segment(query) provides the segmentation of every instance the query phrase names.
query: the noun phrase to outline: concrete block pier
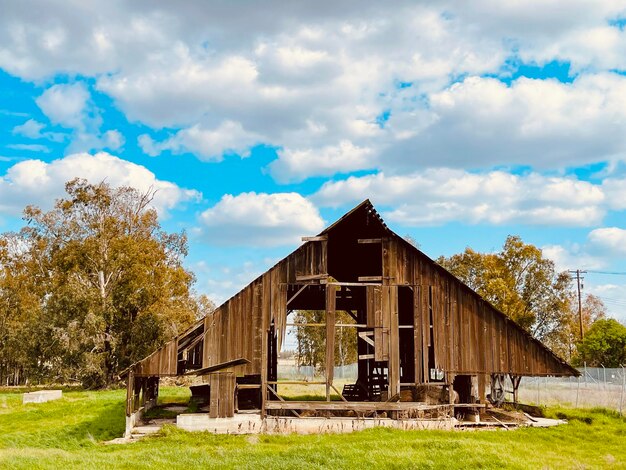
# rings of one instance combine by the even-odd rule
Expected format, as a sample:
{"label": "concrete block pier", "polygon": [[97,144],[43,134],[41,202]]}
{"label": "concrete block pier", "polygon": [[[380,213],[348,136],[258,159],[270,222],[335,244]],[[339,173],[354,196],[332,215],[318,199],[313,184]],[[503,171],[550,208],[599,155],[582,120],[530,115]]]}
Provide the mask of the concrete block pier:
{"label": "concrete block pier", "polygon": [[43,390],[34,392],[24,393],[23,398],[23,404],[32,403],[42,403],[55,400],[62,398],[62,390]]}

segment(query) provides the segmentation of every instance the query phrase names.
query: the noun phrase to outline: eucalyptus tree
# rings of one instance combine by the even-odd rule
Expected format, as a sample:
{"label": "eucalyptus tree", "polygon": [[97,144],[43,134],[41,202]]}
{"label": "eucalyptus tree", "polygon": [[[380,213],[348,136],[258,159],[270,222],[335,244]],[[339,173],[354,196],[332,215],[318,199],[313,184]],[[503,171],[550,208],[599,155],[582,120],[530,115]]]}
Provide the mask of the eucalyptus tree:
{"label": "eucalyptus tree", "polygon": [[[160,226],[156,210],[152,207],[153,191],[143,193],[129,187],[113,188],[105,182],[91,184],[84,180],[76,179],[66,183],[67,198],[57,200],[52,210],[46,212],[36,206],[28,206],[24,212],[25,226],[16,236],[19,247],[11,252],[5,249],[6,265],[19,263],[24,276],[21,288],[37,297],[37,308],[33,308],[27,328],[34,337],[30,350],[30,366],[37,365],[49,378],[79,380],[89,386],[99,386],[111,383],[118,372],[191,324],[199,310],[190,288],[195,276],[184,268],[182,262],[187,253],[187,241],[185,233],[166,233]],[[20,269],[9,269],[13,273],[19,273]]]}

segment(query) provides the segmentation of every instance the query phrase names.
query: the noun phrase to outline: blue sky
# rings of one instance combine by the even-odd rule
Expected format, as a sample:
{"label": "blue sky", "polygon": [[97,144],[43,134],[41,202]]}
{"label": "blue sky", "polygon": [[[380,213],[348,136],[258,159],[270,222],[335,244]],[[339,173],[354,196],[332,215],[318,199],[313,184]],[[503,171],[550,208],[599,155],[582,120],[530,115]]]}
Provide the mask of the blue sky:
{"label": "blue sky", "polygon": [[626,265],[626,1],[583,1],[503,2],[480,0],[473,2],[395,2],[393,9],[381,2],[192,2],[0,2],[0,231],[19,229],[21,211],[27,203],[49,208],[63,193],[63,183],[74,177],[157,190],[155,202],[165,229],[188,232],[190,248],[187,264],[197,275],[196,289],[220,303],[297,246],[301,236],[313,235],[362,200],[369,197],[395,232],[413,237],[430,257],[455,254],[468,246],[481,251],[496,251],[510,233],[541,247],[560,269],[588,269],[584,290],[602,297],[613,316],[626,321],[626,274]]}

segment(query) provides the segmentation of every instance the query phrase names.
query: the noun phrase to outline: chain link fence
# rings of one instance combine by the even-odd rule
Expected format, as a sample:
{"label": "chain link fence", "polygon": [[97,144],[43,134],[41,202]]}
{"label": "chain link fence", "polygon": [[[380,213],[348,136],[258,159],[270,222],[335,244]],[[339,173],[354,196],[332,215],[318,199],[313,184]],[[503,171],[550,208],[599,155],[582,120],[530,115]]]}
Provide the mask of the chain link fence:
{"label": "chain link fence", "polygon": [[616,410],[622,413],[626,413],[626,368],[594,368],[584,367],[579,369],[581,377],[523,377],[519,387],[519,400],[523,403],[542,405],[557,405],[586,408],[603,407]]}
{"label": "chain link fence", "polygon": [[[579,369],[581,377],[523,377],[519,386],[519,402],[537,405],[560,405],[568,407],[578,407],[585,408],[602,407],[613,409],[626,414],[626,368],[598,368],[584,367]],[[295,366],[292,360],[279,360],[278,374],[281,379],[314,380],[324,375],[316,370],[311,366]],[[358,369],[357,364],[351,364],[341,367],[335,367],[334,374],[335,379],[351,379],[356,380]],[[506,398],[512,399],[512,385],[508,376],[505,383],[505,388],[509,393]]]}

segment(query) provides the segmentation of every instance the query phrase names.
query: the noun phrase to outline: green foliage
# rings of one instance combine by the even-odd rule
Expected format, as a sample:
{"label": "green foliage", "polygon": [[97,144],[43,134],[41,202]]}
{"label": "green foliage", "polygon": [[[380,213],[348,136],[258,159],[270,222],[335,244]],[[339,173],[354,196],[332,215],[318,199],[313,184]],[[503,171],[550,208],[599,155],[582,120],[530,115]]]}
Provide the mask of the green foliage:
{"label": "green foliage", "polygon": [[626,327],[614,319],[600,319],[593,323],[590,329],[585,335],[584,339],[578,348],[578,355],[575,360],[579,364],[586,362],[588,366],[598,367],[602,366],[611,368],[620,367],[626,364]]}
{"label": "green foliage", "polygon": [[565,356],[570,343],[565,337],[569,330],[571,319],[571,282],[567,273],[558,273],[552,261],[543,257],[541,250],[533,245],[524,243],[518,236],[508,236],[501,251],[497,253],[479,253],[468,247],[464,252],[447,258],[441,257],[436,261],[540,340],[545,342]]}
{"label": "green foliage", "polygon": [[[325,326],[296,326],[296,333],[297,345],[296,357],[299,365],[307,365],[315,367],[319,371],[323,371],[325,367],[325,359],[327,339]],[[354,328],[346,327],[335,327],[335,366],[340,366],[356,362],[357,358],[357,339]],[[300,324],[309,324],[324,325],[326,320],[326,312],[322,310],[302,310],[295,313],[294,322]],[[355,321],[349,314],[343,311],[336,311],[336,324],[351,324]]]}
{"label": "green foliage", "polygon": [[[547,409],[547,414],[553,417],[562,416],[569,420],[569,424],[547,429],[531,428],[482,432],[434,431],[403,431],[378,428],[366,431],[339,435],[252,435],[248,436],[216,435],[204,432],[189,433],[168,425],[158,436],[146,438],[136,443],[121,445],[104,445],[103,441],[122,435],[124,424],[124,391],[68,392],[62,400],[41,404],[22,405],[20,393],[0,391],[0,468],[30,469],[83,468],[293,468],[439,468],[620,468],[626,466],[626,449],[623,444],[626,433],[626,421],[614,412],[598,409],[589,410]],[[165,400],[170,401],[170,395],[179,394],[180,390],[163,387],[161,392]]]}
{"label": "green foliage", "polygon": [[169,234],[160,229],[156,211],[150,205],[154,193],[141,193],[130,187],[112,188],[105,182],[95,185],[77,179],[66,184],[67,199],[59,199],[49,213],[31,205],[23,212],[27,224],[18,234],[3,234],[0,239],[0,377],[8,370],[21,370],[23,377],[32,381],[80,381],[89,388],[111,384],[117,373],[190,325],[200,309],[190,292],[193,275],[182,267],[182,260],[187,252],[186,234]]}

